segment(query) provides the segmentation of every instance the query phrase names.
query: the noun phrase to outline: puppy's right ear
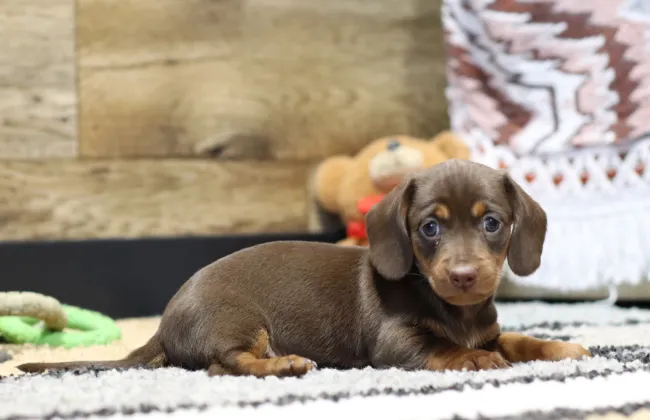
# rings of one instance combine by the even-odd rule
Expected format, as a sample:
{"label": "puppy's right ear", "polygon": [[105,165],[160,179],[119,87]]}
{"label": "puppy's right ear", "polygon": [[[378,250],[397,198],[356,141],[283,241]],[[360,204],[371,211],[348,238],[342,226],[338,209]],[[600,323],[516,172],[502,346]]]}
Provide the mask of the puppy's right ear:
{"label": "puppy's right ear", "polygon": [[406,275],[412,266],[414,257],[408,229],[407,216],[415,189],[415,182],[412,177],[407,177],[368,212],[365,219],[369,246],[369,251],[371,263],[384,278],[391,280],[398,280]]}

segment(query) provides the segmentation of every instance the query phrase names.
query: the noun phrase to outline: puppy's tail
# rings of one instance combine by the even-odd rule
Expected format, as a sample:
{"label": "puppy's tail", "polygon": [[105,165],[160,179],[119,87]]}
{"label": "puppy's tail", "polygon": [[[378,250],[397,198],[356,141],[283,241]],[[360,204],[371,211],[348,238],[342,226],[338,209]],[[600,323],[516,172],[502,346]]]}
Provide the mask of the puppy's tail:
{"label": "puppy's tail", "polygon": [[16,367],[23,372],[30,373],[40,373],[49,370],[87,369],[100,370],[105,370],[142,367],[151,368],[163,367],[167,365],[167,361],[157,334],[156,334],[143,346],[133,351],[123,359],[119,360],[99,361],[83,361],[48,363],[25,363]]}

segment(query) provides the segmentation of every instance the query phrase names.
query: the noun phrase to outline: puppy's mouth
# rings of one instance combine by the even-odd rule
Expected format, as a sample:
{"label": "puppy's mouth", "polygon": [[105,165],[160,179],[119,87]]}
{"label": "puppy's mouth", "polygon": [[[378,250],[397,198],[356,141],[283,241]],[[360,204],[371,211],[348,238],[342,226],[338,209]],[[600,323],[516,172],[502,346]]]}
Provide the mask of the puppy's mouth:
{"label": "puppy's mouth", "polygon": [[453,286],[451,281],[438,279],[429,276],[428,281],[433,291],[442,299],[448,303],[455,306],[468,306],[481,303],[490,298],[496,291],[496,285],[493,287],[486,287],[479,282],[473,286],[467,287],[459,287]]}
{"label": "puppy's mouth", "polygon": [[441,296],[441,298],[451,305],[458,306],[469,306],[478,304],[483,302],[489,298],[492,294],[481,294],[469,292],[448,296]]}

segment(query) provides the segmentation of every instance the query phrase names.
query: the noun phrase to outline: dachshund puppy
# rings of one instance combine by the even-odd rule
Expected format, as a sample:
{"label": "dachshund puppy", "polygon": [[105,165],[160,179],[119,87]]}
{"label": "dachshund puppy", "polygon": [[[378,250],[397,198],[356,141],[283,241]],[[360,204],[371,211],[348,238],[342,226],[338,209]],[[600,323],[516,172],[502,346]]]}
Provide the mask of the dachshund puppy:
{"label": "dachshund puppy", "polygon": [[208,370],[209,375],[300,376],[317,367],[352,368],[366,367],[441,370],[477,370],[507,367],[511,363],[542,360],[580,359],[591,354],[579,344],[542,340],[518,334],[500,332],[494,300],[505,259],[517,275],[529,275],[539,267],[547,225],[545,211],[505,173],[466,160],[451,160],[408,176],[367,214],[368,248],[348,247],[322,243],[287,241],[266,243],[235,252],[199,270],[175,293],[165,309],[158,330],[149,342],[122,360],[93,362],[29,363],[18,367],[25,372],[39,372],[49,369],[91,368],[98,369],[177,366],[191,370]]}

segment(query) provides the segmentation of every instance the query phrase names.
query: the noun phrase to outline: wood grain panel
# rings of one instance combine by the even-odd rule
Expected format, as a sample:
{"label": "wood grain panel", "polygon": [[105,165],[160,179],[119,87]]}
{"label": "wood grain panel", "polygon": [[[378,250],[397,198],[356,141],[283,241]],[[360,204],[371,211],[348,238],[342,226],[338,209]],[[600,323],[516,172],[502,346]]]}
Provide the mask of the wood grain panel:
{"label": "wood grain panel", "polygon": [[218,162],[202,160],[165,160],[96,161],[56,160],[39,161],[0,161],[0,240],[97,238],[268,232],[307,231],[307,203],[306,180],[310,165],[266,162]]}
{"label": "wood grain panel", "polygon": [[207,154],[223,158],[252,159],[315,160],[334,153],[353,153],[373,138],[401,132],[430,137],[448,125],[444,95],[445,78],[439,0],[188,0],[77,0],[79,61],[81,154],[90,157],[194,156]]}
{"label": "wood grain panel", "polygon": [[76,102],[74,40],[74,0],[9,0],[0,2],[0,158],[22,158],[67,157],[74,156],[77,150],[76,135]]}

